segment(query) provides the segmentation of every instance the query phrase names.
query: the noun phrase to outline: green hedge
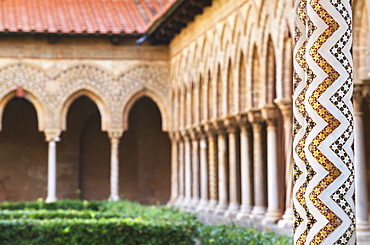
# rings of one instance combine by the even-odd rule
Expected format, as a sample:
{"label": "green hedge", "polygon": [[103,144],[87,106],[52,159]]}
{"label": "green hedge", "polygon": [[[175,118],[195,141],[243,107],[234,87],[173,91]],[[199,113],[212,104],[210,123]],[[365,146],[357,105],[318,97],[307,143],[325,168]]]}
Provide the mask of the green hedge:
{"label": "green hedge", "polygon": [[206,226],[202,225],[198,227],[199,236],[199,240],[202,245],[261,245],[293,245],[293,239],[288,236],[281,236],[277,235],[272,232],[258,232],[252,228],[246,228],[233,225],[230,226],[226,225],[218,225]]}
{"label": "green hedge", "polygon": [[293,244],[292,238],[285,236],[278,236],[270,232],[262,233],[251,229],[234,226],[206,226],[199,223],[194,215],[175,211],[165,207],[146,206],[127,201],[112,202],[104,201],[90,201],[65,200],[52,203],[36,202],[0,203],[0,244],[24,245],[72,244],[113,244],[138,244],[149,245],[194,244],[194,240],[199,240],[202,245],[210,244],[215,245],[289,245]]}
{"label": "green hedge", "polygon": [[74,244],[78,245],[85,244],[97,245],[106,244],[142,244],[146,245],[169,244],[193,244],[194,234],[196,227],[193,225],[185,225],[184,223],[162,222],[153,222],[153,220],[145,220],[138,218],[135,219],[129,218],[123,219],[71,219],[67,220],[63,219],[39,220],[6,220],[0,221],[0,238],[1,244],[7,244],[18,245],[27,244],[38,245],[53,244],[57,245]]}

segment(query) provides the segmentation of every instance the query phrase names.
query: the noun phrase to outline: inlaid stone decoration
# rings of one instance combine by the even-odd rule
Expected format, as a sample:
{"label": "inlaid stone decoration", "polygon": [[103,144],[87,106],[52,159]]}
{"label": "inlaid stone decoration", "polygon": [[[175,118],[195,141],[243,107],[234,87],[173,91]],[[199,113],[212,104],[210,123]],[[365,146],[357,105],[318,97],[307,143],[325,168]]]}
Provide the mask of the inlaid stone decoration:
{"label": "inlaid stone decoration", "polygon": [[294,95],[294,166],[294,238],[295,244],[355,244],[354,176],[353,149],[353,107],[351,102],[353,87],[353,77],[351,48],[352,44],[352,13],[350,0],[297,0],[295,4],[296,16],[295,26]]}

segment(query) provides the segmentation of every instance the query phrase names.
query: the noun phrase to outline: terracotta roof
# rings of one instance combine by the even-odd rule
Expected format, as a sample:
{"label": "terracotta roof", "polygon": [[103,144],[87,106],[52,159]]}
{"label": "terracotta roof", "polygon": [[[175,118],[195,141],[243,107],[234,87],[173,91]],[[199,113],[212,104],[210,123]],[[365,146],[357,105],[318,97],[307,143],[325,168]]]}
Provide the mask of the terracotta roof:
{"label": "terracotta roof", "polygon": [[164,15],[172,6],[178,0],[0,0],[0,32],[43,33],[74,33],[78,34],[82,33],[93,34],[143,34],[150,28],[153,23]]}

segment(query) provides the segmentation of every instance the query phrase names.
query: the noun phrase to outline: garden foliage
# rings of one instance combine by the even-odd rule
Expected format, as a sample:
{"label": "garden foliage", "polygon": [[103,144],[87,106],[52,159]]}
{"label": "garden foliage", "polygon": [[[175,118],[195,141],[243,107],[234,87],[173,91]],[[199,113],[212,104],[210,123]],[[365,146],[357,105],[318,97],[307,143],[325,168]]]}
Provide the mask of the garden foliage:
{"label": "garden foliage", "polygon": [[263,233],[250,229],[233,226],[206,226],[197,221],[196,217],[191,214],[174,211],[166,207],[145,206],[126,201],[113,202],[103,201],[86,201],[64,200],[52,203],[36,202],[0,203],[0,244],[35,245],[46,245],[50,244],[61,245],[81,245],[85,244],[94,245],[108,244],[147,245],[195,244],[196,240],[199,244],[230,245],[248,244],[253,245],[268,245],[272,244],[285,245],[292,244],[292,239],[285,236],[277,236],[271,232]]}

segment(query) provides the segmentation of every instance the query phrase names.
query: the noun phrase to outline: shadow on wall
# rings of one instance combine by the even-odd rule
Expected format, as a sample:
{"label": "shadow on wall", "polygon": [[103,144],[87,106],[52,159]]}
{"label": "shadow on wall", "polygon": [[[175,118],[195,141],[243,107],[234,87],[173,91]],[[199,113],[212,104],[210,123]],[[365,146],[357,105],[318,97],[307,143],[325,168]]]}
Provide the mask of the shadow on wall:
{"label": "shadow on wall", "polygon": [[133,201],[137,201],[143,204],[148,204],[165,203],[169,200],[170,194],[170,179],[171,167],[170,163],[171,145],[168,134],[161,130],[162,125],[161,114],[156,104],[149,97],[143,97],[135,103],[130,112],[129,119],[129,130],[125,132],[122,138],[120,146],[120,194],[124,199],[128,199]]}

